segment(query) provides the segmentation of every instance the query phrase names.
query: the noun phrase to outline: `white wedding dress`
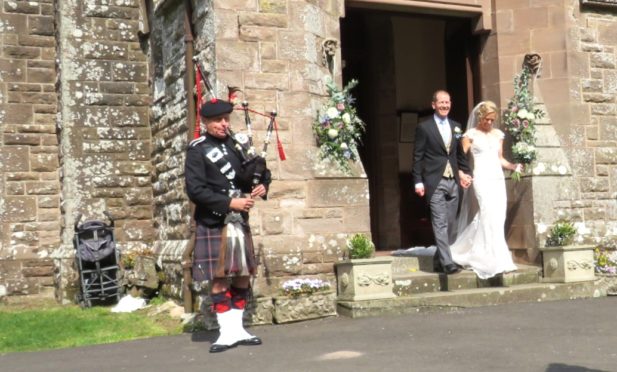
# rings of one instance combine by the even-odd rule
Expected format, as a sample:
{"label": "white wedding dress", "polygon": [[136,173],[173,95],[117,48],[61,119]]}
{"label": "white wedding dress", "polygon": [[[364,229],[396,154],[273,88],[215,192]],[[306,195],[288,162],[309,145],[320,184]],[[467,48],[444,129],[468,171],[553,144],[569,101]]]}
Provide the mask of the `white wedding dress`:
{"label": "white wedding dress", "polygon": [[[452,258],[457,264],[473,270],[479,278],[484,279],[492,277],[497,274],[518,269],[513,262],[511,254],[506,244],[504,228],[505,223],[507,202],[504,176],[498,153],[501,145],[500,140],[504,139],[504,133],[497,129],[492,129],[488,134],[473,127],[464,134],[472,141],[470,151],[473,156],[473,184],[465,193],[464,199],[469,198],[471,202],[463,202],[460,218],[458,238],[451,247]],[[469,204],[474,205],[476,201],[479,209],[474,215]]]}

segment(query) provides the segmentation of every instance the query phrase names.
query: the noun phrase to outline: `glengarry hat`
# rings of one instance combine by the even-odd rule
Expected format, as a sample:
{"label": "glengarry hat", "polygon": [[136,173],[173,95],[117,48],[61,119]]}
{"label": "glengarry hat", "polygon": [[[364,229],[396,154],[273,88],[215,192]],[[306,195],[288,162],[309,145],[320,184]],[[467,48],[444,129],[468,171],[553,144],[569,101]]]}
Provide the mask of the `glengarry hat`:
{"label": "glengarry hat", "polygon": [[229,102],[213,98],[213,99],[206,101],[201,107],[200,111],[200,115],[205,118],[210,118],[219,116],[225,114],[231,113],[233,110],[233,105]]}

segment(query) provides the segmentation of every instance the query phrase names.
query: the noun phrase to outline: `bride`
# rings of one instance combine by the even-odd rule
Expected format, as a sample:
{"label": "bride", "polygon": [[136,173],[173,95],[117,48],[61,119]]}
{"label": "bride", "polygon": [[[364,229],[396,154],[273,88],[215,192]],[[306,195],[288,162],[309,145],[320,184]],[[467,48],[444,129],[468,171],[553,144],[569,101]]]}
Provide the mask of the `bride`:
{"label": "bride", "polygon": [[466,190],[462,201],[461,212],[459,217],[458,238],[451,247],[452,258],[459,265],[472,269],[480,279],[490,278],[500,273],[517,270],[505,241],[504,230],[507,203],[505,182],[502,168],[517,171],[522,170],[522,165],[509,163],[503,156],[503,145],[504,133],[493,127],[498,115],[498,107],[492,101],[483,101],[474,108],[468,121],[467,130],[462,139],[462,145],[465,153],[471,152],[473,164],[473,186]]}

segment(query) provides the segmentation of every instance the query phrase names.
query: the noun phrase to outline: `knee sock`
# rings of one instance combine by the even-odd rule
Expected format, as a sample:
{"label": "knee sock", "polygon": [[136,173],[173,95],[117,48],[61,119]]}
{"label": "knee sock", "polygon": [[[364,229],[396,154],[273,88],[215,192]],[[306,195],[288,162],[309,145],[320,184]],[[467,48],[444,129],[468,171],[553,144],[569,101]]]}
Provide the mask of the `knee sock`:
{"label": "knee sock", "polygon": [[220,313],[224,313],[230,310],[232,306],[231,299],[231,294],[229,290],[227,291],[214,294],[215,293],[211,294],[212,306],[212,312],[220,314]]}
{"label": "knee sock", "polygon": [[231,302],[231,307],[235,309],[244,310],[248,299],[250,288],[238,288],[231,286],[230,290]]}

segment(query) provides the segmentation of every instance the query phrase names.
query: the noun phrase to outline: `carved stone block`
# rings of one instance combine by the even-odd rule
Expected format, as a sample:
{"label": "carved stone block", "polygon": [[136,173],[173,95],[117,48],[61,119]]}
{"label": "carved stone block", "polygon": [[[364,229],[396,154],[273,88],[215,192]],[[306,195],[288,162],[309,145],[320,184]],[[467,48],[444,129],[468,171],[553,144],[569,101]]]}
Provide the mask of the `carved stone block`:
{"label": "carved stone block", "polygon": [[378,257],[366,259],[354,259],[341,262],[336,264],[338,296],[338,300],[353,301],[380,299],[396,297],[393,292],[392,271],[392,263],[393,259],[390,257]]}
{"label": "carved stone block", "polygon": [[546,247],[542,249],[544,275],[543,282],[560,282],[564,283],[571,282],[590,281],[595,280],[594,269],[594,259],[593,252],[594,246],[590,245],[583,245],[579,246]]}

